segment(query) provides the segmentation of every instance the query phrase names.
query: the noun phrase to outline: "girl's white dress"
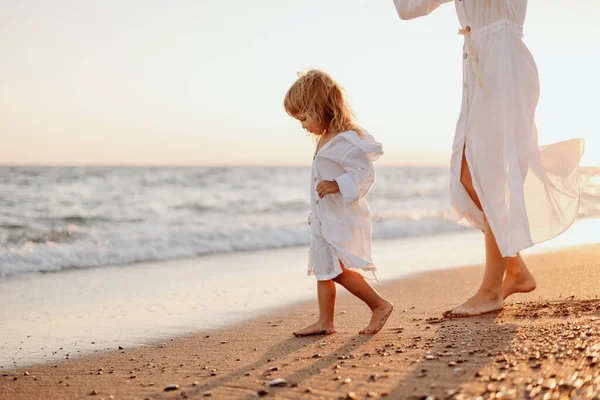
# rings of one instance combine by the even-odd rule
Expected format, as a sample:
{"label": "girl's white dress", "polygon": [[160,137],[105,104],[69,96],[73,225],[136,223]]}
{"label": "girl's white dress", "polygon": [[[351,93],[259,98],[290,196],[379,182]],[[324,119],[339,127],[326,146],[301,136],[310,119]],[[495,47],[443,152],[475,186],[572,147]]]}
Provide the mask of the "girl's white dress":
{"label": "girl's white dress", "polygon": [[[312,235],[311,247],[309,253],[308,275],[314,274],[318,280],[330,280],[342,273],[339,259],[348,268],[375,272],[375,267],[371,258],[371,213],[364,197],[369,191],[375,180],[375,170],[373,164],[383,153],[381,144],[376,142],[372,136],[366,133],[359,135],[354,131],[348,131],[337,135],[322,147],[315,155],[313,159],[311,178],[311,212],[308,219]],[[315,187],[323,180],[336,181],[340,189],[339,193],[329,194],[320,199]]]}
{"label": "girl's white dress", "polygon": [[460,181],[463,150],[472,176],[473,185],[500,250],[503,256],[515,256],[519,251],[556,236],[568,228],[577,216],[580,199],[578,180],[578,169],[583,150],[583,140],[575,139],[539,147],[534,117],[539,95],[539,80],[535,61],[522,39],[528,0],[393,0],[401,19],[410,19],[428,14],[443,3],[454,1],[461,27],[459,33],[466,37],[461,57],[463,64],[463,87],[462,106],[456,129],[451,162],[451,201],[457,220],[464,218],[473,226],[484,229],[484,216],[468,195]]}

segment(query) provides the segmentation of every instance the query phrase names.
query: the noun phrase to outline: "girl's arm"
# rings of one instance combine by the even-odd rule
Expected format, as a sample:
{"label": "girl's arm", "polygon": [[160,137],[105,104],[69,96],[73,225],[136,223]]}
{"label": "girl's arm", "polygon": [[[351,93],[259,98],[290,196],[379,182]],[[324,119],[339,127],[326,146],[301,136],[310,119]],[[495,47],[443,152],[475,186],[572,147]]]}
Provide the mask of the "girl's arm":
{"label": "girl's arm", "polygon": [[346,173],[333,179],[338,183],[339,190],[346,205],[356,201],[365,196],[369,191],[375,180],[375,170],[372,161],[368,159],[364,152],[358,148],[353,148],[344,155],[340,162]]}
{"label": "girl's arm", "polygon": [[407,20],[427,15],[430,13],[442,4],[449,2],[454,0],[394,0],[394,4],[401,19]]}

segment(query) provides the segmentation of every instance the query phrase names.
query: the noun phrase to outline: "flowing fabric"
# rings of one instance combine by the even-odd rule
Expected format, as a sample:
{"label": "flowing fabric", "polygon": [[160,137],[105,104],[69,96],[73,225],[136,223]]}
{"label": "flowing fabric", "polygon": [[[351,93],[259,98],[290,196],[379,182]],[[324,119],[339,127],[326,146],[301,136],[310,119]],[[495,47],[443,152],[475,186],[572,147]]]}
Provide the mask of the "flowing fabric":
{"label": "flowing fabric", "polygon": [[[528,0],[454,0],[461,28],[458,32],[466,37],[462,55],[463,69],[463,91],[461,112],[457,124],[452,154],[450,183],[452,208],[457,221],[463,220],[480,229],[484,229],[484,212],[503,257],[515,256],[517,252],[554,237],[565,231],[574,221],[578,213],[580,198],[578,179],[579,162],[583,153],[583,139],[573,139],[540,147],[534,118],[539,96],[539,79],[535,61],[522,39]],[[426,15],[450,0],[437,1],[425,0],[393,0],[401,19],[410,19]],[[471,174],[473,185],[482,206],[483,212],[475,205],[460,181],[463,151]]]}

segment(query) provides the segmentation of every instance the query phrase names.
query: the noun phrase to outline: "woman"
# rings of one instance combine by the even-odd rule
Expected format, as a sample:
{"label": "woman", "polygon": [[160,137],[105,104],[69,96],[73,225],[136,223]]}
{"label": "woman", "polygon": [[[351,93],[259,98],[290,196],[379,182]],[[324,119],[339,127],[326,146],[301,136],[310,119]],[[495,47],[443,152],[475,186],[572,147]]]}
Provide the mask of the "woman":
{"label": "woman", "polygon": [[[539,148],[534,116],[539,94],[539,80],[536,66],[532,56],[522,40],[527,0],[455,0],[457,15],[462,28],[458,32],[466,37],[463,53],[463,88],[462,107],[456,129],[451,162],[451,201],[457,220],[464,219],[485,233],[486,265],[483,280],[476,294],[453,309],[444,313],[445,317],[461,317],[477,315],[502,309],[504,299],[513,293],[534,291],[536,283],[520,255],[520,251],[540,242],[551,239],[566,230],[576,218],[579,206],[580,192],[577,179],[579,162],[583,152],[583,140],[575,139]],[[393,0],[401,19],[410,19],[429,14],[442,4],[453,0]]]}

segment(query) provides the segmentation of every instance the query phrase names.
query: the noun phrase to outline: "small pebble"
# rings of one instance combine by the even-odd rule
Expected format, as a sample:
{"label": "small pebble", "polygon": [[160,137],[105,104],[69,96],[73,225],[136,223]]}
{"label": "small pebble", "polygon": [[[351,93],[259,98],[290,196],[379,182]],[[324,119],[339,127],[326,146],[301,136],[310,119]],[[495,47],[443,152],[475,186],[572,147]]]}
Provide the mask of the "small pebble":
{"label": "small pebble", "polygon": [[178,384],[169,384],[171,385],[167,385],[164,389],[164,391],[172,391],[180,389]]}
{"label": "small pebble", "polygon": [[286,380],[282,378],[278,378],[278,379],[271,380],[269,383],[269,386],[273,387],[278,386],[284,386],[287,384]]}

